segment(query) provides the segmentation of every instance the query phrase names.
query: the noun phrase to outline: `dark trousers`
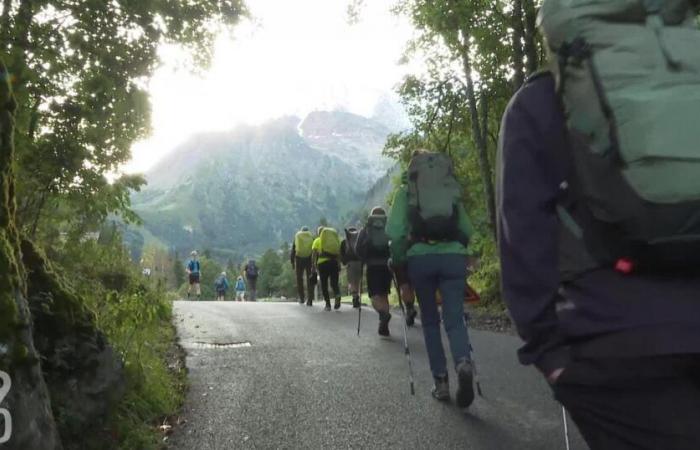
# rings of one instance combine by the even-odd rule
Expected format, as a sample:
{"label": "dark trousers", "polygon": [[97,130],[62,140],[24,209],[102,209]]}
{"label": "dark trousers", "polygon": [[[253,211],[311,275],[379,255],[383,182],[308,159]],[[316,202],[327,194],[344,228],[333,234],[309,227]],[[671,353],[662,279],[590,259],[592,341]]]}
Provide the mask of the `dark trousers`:
{"label": "dark trousers", "polygon": [[700,355],[677,356],[616,359],[578,359],[568,365],[553,388],[556,397],[568,410],[591,450],[700,450]]}
{"label": "dark trousers", "polygon": [[329,285],[329,281],[335,297],[336,299],[340,298],[339,278],[340,268],[339,264],[337,260],[329,260],[317,265],[320,278],[322,294],[326,303],[330,303]]}
{"label": "dark trousers", "polygon": [[254,303],[257,299],[257,277],[252,278],[250,277],[246,277],[247,282],[248,294],[248,301],[253,301]]}
{"label": "dark trousers", "polygon": [[311,273],[312,265],[311,257],[303,258],[295,257],[295,263],[296,281],[298,292],[299,300],[303,300],[307,299],[305,296],[304,282],[306,281],[308,290],[308,300],[312,300],[313,295],[312,291],[312,287],[308,282]]}

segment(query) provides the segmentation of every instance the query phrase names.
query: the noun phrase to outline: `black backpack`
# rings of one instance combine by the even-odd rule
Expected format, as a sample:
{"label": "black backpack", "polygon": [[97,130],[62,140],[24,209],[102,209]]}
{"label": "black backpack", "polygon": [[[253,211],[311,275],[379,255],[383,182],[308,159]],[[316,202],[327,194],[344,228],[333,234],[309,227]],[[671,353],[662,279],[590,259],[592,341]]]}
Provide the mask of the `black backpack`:
{"label": "black backpack", "polygon": [[367,221],[366,230],[368,237],[367,241],[368,247],[368,256],[374,258],[389,258],[389,244],[390,240],[385,230],[387,220],[387,216],[383,214],[375,214],[369,216]]}
{"label": "black backpack", "polygon": [[360,259],[356,251],[356,245],[359,233],[360,231],[353,227],[345,229],[344,252],[343,258],[344,262],[357,261]]}
{"label": "black backpack", "polygon": [[246,265],[245,272],[247,278],[253,279],[258,277],[258,273],[259,271],[256,265],[255,261],[251,261]]}

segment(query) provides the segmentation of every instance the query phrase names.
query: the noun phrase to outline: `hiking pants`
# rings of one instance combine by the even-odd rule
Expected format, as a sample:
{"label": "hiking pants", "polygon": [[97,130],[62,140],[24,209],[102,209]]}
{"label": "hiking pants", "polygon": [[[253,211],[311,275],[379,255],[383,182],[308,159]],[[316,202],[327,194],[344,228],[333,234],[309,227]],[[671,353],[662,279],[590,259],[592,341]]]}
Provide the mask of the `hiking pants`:
{"label": "hiking pants", "polygon": [[[296,285],[297,283],[298,295],[300,301],[305,299],[312,300],[313,293],[312,292],[312,286],[308,282],[312,268],[312,262],[311,257],[303,258],[295,257]],[[307,282],[308,298],[305,297],[304,281]]]}
{"label": "hiking pants", "polygon": [[564,405],[581,432],[591,450],[700,450],[700,355],[676,355],[654,357],[624,358],[576,359],[566,367],[563,373],[552,387],[556,398]]}
{"label": "hiking pants", "polygon": [[448,338],[454,363],[456,367],[461,361],[470,360],[470,343],[464,313],[464,294],[466,287],[466,256],[455,254],[431,254],[408,257],[408,277],[415,291],[420,308],[423,333],[430,364],[431,371],[434,377],[442,377],[447,375],[446,359],[442,343],[440,327],[440,319],[436,299],[436,293],[439,288],[442,298],[442,318]]}
{"label": "hiking pants", "polygon": [[318,265],[322,293],[326,304],[330,304],[329,281],[336,299],[340,298],[339,278],[340,268],[338,261],[334,259],[332,260],[326,261]]}
{"label": "hiking pants", "polygon": [[257,286],[257,277],[253,278],[247,277],[248,300],[249,301],[256,302],[257,292],[256,288]]}

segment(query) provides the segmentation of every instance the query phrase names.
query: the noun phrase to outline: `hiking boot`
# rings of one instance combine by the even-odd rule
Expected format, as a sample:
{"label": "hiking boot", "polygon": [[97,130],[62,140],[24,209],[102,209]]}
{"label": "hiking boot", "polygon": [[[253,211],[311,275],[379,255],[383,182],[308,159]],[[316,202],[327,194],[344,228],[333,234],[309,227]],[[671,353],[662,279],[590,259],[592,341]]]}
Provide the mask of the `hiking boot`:
{"label": "hiking boot", "polygon": [[305,303],[304,299],[302,298],[301,297],[298,301],[299,304],[302,305]]}
{"label": "hiking boot", "polygon": [[306,301],[306,306],[311,307],[313,305],[313,301],[310,299]]}
{"label": "hiking boot", "polygon": [[330,302],[326,302],[326,304],[324,310],[327,311],[331,311],[331,307]]}
{"label": "hiking boot", "polygon": [[380,318],[379,322],[378,335],[386,337],[390,336],[389,326],[388,325],[391,318],[391,314],[387,313],[380,313]]}
{"label": "hiking boot", "polygon": [[358,296],[354,296],[352,302],[353,308],[360,308],[360,297]]}
{"label": "hiking boot", "polygon": [[450,394],[448,378],[446,375],[442,377],[434,377],[434,386],[431,393],[433,397],[439,401],[448,401],[450,397]]}
{"label": "hiking boot", "polygon": [[405,308],[406,310],[406,325],[410,327],[414,326],[417,315],[418,314],[414,304],[406,304]]}
{"label": "hiking boot", "polygon": [[342,299],[338,298],[335,300],[334,309],[336,310],[340,309],[341,305],[341,300]]}
{"label": "hiking boot", "polygon": [[457,366],[458,386],[456,394],[456,404],[461,408],[468,408],[472,403],[474,399],[473,378],[473,368],[471,362],[467,361],[463,361]]}

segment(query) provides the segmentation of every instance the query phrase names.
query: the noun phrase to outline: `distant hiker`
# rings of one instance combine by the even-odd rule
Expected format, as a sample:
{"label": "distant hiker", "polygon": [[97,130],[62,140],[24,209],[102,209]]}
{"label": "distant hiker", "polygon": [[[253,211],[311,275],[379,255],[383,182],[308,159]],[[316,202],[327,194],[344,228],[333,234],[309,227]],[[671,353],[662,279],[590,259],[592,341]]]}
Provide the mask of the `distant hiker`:
{"label": "distant hiker", "polygon": [[392,275],[388,266],[388,261],[390,256],[389,245],[389,238],[385,231],[387,220],[386,211],[380,207],[374,207],[371,212],[365,225],[359,233],[356,245],[356,252],[366,267],[366,275],[368,294],[372,301],[372,305],[379,315],[379,323],[378,334],[382,336],[389,336],[389,322],[391,318],[389,301],[388,297],[391,289]]}
{"label": "distant hiker", "polygon": [[238,276],[235,286],[236,298],[237,301],[245,301],[246,284],[242,276]]}
{"label": "distant hiker", "polygon": [[244,268],[244,273],[248,290],[248,300],[254,302],[257,300],[257,282],[259,274],[259,270],[256,264],[255,260],[250,259]]}
{"label": "distant hiker", "polygon": [[227,279],[226,272],[222,272],[219,276],[215,281],[215,288],[217,295],[217,301],[225,301],[226,293],[229,287],[229,283]]}
{"label": "distant hiker", "polygon": [[[312,306],[313,291],[313,287],[309,281],[312,271],[312,247],[314,238],[308,227],[304,226],[295,236],[290,255],[290,261],[292,266],[295,270],[299,304],[304,304],[305,300],[308,306]],[[307,281],[307,289],[308,297],[305,298],[304,282]]]}
{"label": "distant hiker", "polygon": [[329,286],[329,281],[335,297],[335,303],[334,307],[337,311],[341,306],[341,295],[339,285],[339,280],[340,266],[339,262],[340,250],[340,239],[336,230],[329,227],[319,227],[318,231],[319,235],[314,241],[312,246],[313,250],[313,259],[315,270],[320,276],[321,289],[325,302],[325,310],[330,312],[331,308]]}
{"label": "distant hiker", "polygon": [[360,308],[360,294],[362,278],[362,262],[356,252],[355,249],[359,231],[354,227],[345,228],[345,239],[341,242],[340,257],[342,264],[347,267],[346,271],[349,287],[349,291],[352,296],[352,303],[354,308]]}
{"label": "distant hiker", "polygon": [[432,394],[437,400],[446,401],[450,396],[446,359],[441,339],[440,318],[436,301],[436,291],[440,291],[443,300],[442,316],[457,374],[458,386],[456,397],[458,407],[467,408],[474,400],[473,375],[469,338],[464,313],[464,296],[466,284],[467,246],[471,228],[467,215],[462,204],[460,186],[454,176],[452,161],[446,154],[417,151],[413,155],[401,186],[395,195],[389,216],[386,229],[391,241],[390,245],[393,269],[402,292],[402,299],[411,301],[409,283],[415,291],[420,306],[423,332],[431,369],[435,382]]}
{"label": "distant hiker", "polygon": [[187,293],[188,301],[191,295],[191,292],[193,289],[198,301],[200,300],[201,294],[200,279],[201,275],[200,268],[200,262],[198,259],[198,255],[196,251],[192,251],[190,259],[186,266],[186,270],[188,274],[188,280],[189,284]]}
{"label": "distant hiker", "polygon": [[556,398],[566,407],[592,450],[663,449],[700,450],[700,246],[699,182],[700,128],[700,73],[698,63],[700,36],[696,21],[698,3],[685,1],[645,2],[606,1],[586,3],[545,0],[539,18],[554,60],[554,72],[544,72],[531,77],[510,102],[502,123],[498,168],[498,216],[503,294],[524,345],[518,352],[521,363],[535,365],[548,380]]}

